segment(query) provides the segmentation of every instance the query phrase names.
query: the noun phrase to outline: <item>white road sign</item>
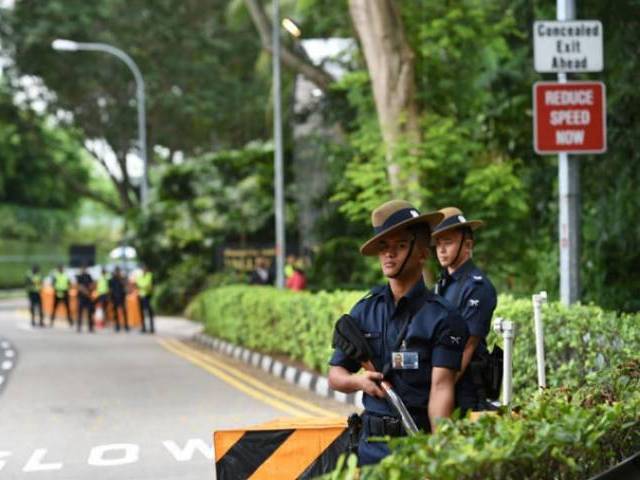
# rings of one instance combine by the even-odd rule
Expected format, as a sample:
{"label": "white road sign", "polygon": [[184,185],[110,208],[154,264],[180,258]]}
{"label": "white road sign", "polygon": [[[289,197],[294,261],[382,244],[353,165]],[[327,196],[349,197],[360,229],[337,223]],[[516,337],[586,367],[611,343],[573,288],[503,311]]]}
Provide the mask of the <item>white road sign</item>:
{"label": "white road sign", "polygon": [[583,20],[579,21],[534,21],[534,64],[536,72],[598,72],[603,70],[603,34],[602,23],[597,20]]}

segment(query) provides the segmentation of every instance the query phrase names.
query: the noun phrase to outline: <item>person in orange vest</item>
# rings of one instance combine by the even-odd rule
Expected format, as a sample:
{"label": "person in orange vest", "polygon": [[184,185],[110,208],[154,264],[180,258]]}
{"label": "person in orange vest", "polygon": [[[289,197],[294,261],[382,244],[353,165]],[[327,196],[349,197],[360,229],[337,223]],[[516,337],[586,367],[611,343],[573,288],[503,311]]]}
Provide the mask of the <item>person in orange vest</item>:
{"label": "person in orange vest", "polygon": [[139,297],[140,313],[142,326],[141,327],[141,333],[147,333],[146,322],[144,313],[146,309],[148,315],[150,327],[148,331],[152,334],[155,332],[154,325],[154,314],[151,302],[153,287],[153,275],[146,264],[144,265],[142,274],[137,277],[136,282]]}
{"label": "person in orange vest", "polygon": [[26,287],[30,305],[31,323],[32,327],[36,327],[36,313],[39,313],[39,326],[44,327],[43,318],[43,311],[40,293],[42,286],[42,277],[40,274],[40,267],[35,264],[27,274],[26,279]]}
{"label": "person in orange vest", "polygon": [[50,318],[50,327],[52,327],[54,323],[56,310],[59,303],[61,302],[65,305],[69,326],[73,326],[73,321],[71,315],[69,300],[70,279],[69,278],[64,271],[63,265],[59,265],[56,272],[54,272],[52,279],[52,284],[55,291],[53,309]]}

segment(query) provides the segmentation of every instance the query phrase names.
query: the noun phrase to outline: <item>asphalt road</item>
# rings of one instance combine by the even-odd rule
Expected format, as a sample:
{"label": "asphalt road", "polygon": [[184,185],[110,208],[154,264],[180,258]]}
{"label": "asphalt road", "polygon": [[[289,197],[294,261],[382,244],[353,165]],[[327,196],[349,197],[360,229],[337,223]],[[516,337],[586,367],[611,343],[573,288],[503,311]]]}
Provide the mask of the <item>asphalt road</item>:
{"label": "asphalt road", "polygon": [[0,479],[28,478],[57,479],[214,479],[212,432],[217,429],[246,426],[280,417],[345,413],[343,407],[281,385],[275,380],[261,378],[273,391],[251,382],[256,373],[223,358],[196,349],[182,340],[193,332],[193,325],[181,320],[164,319],[157,322],[158,336],[142,335],[136,331],[125,334],[103,329],[94,334],[78,333],[60,319],[54,328],[31,329],[24,302],[4,300],[0,305]]}

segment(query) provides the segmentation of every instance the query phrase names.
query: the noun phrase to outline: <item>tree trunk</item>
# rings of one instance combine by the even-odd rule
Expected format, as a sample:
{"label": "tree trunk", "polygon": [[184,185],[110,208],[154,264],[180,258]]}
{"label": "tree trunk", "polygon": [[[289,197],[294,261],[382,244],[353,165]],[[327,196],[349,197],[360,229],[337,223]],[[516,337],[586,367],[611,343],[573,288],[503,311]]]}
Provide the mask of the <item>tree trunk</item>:
{"label": "tree trunk", "polygon": [[399,194],[410,199],[417,197],[416,186],[412,184],[417,178],[408,171],[401,172],[401,167],[397,160],[397,149],[401,142],[407,142],[411,145],[419,143],[421,136],[417,104],[415,99],[414,54],[407,41],[399,10],[394,0],[349,0],[350,15],[361,42],[372,84],[377,113],[386,151],[388,177],[394,194]]}

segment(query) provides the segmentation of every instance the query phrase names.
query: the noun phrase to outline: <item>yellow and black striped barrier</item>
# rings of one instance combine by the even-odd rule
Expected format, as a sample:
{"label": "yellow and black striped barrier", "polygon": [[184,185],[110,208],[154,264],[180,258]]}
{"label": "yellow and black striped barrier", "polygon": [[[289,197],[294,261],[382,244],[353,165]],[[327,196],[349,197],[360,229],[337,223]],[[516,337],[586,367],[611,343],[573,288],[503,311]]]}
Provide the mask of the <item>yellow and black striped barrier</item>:
{"label": "yellow and black striped barrier", "polygon": [[222,430],[213,433],[217,480],[249,479],[253,480],[268,479],[308,479],[329,472],[334,469],[339,456],[347,450],[349,443],[349,432],[347,426],[347,418],[338,418],[282,419],[242,429]]}

